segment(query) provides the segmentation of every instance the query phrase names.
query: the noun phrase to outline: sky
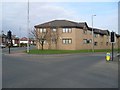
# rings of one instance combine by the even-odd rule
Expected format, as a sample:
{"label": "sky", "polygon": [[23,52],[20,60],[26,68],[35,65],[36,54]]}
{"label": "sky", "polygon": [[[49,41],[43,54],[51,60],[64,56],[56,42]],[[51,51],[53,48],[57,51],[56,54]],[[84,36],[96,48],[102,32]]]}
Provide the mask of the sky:
{"label": "sky", "polygon": [[[88,26],[91,27],[92,23],[92,15],[96,15],[93,19],[93,26],[96,28],[104,29],[106,30],[118,32],[118,2],[30,2],[29,5],[29,18],[30,30],[33,30],[34,26],[39,24],[54,20],[68,20],[78,22],[87,22]],[[1,8],[0,11],[2,14],[0,14],[0,22],[2,22],[2,26],[0,26],[4,32],[5,33],[10,30],[12,31],[12,34],[16,35],[19,37],[23,37],[28,35],[27,26],[27,17],[28,3],[26,2],[2,2],[2,5],[0,2],[0,6],[2,6],[2,10]]]}

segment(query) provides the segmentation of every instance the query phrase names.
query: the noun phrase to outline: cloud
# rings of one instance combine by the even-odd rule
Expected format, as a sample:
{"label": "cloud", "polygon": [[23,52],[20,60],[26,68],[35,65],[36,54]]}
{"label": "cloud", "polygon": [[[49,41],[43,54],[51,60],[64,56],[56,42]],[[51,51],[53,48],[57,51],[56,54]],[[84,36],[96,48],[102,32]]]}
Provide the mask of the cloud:
{"label": "cloud", "polygon": [[36,5],[35,6],[35,2],[33,5],[34,5],[31,10],[30,17],[31,17],[31,21],[32,19],[34,23],[39,23],[54,19],[63,19],[70,18],[75,15],[75,12],[68,9],[67,10],[63,7],[55,5],[54,3],[50,3],[42,5],[41,3],[40,3]]}
{"label": "cloud", "polygon": [[[61,2],[63,3],[51,2],[30,2],[29,5],[30,6],[29,8],[30,28],[31,30],[34,26],[34,25],[43,23],[49,21],[57,19],[66,19],[79,22],[87,22],[90,27],[91,25],[91,15],[93,14],[97,14],[96,18],[95,16],[94,19],[94,26],[99,28],[113,30],[117,31],[117,21],[116,23],[117,17],[117,10],[115,10],[115,8],[111,6],[110,8],[109,3],[104,5],[105,4],[101,4],[91,3],[93,4],[85,3],[67,3]],[[8,3],[3,3],[3,10],[2,8],[3,20],[2,18],[3,27],[4,31],[8,31],[9,29],[13,31],[13,33],[19,36],[27,36],[27,9],[28,11],[27,4],[29,3],[21,2],[23,3],[13,2],[12,3],[6,2]],[[18,29],[21,28],[21,30]],[[20,33],[21,31],[22,35]]]}

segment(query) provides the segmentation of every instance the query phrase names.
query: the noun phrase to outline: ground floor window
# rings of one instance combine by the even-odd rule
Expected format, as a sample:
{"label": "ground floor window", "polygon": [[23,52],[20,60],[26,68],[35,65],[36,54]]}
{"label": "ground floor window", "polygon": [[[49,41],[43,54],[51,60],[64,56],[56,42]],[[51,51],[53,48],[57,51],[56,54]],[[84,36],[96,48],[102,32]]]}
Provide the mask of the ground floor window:
{"label": "ground floor window", "polygon": [[98,42],[94,42],[94,46],[97,46],[98,44]]}
{"label": "ground floor window", "polygon": [[83,44],[88,44],[92,42],[92,40],[90,39],[83,39]]}
{"label": "ground floor window", "polygon": [[83,43],[86,44],[87,44],[87,39],[83,39]]}
{"label": "ground floor window", "polygon": [[65,44],[71,44],[72,43],[72,39],[62,39],[62,43]]}
{"label": "ground floor window", "polygon": [[108,42],[106,42],[106,46],[108,46]]}

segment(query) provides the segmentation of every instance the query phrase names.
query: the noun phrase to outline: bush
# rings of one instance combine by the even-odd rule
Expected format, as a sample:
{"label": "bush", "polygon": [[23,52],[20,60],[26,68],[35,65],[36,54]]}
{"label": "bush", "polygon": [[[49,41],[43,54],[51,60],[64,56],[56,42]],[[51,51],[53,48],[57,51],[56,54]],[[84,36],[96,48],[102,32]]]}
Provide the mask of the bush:
{"label": "bush", "polygon": [[27,43],[20,43],[20,47],[27,47]]}

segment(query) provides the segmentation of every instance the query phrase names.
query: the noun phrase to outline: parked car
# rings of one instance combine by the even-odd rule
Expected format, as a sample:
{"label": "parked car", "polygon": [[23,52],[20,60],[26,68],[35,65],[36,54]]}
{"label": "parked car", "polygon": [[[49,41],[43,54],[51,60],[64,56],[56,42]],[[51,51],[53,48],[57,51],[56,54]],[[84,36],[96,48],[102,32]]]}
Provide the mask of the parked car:
{"label": "parked car", "polygon": [[5,48],[7,46],[3,44],[0,44],[1,49],[2,48]]}

